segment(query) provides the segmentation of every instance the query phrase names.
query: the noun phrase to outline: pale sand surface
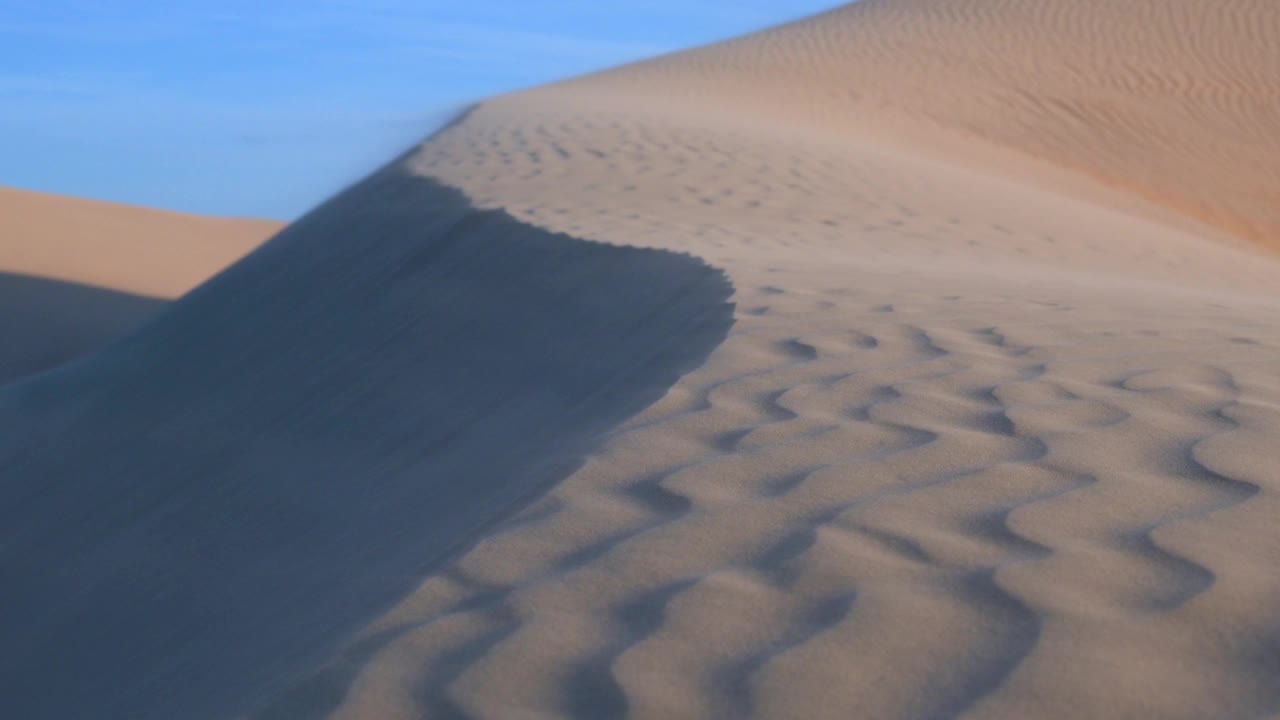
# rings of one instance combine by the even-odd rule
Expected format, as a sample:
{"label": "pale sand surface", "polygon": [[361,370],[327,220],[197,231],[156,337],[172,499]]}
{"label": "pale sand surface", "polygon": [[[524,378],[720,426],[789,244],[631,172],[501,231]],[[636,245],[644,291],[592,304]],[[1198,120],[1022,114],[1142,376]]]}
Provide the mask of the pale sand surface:
{"label": "pale sand surface", "polygon": [[166,301],[190,289],[259,245],[282,226],[279,222],[210,218],[0,187],[0,384],[56,366],[103,345],[152,316]]}
{"label": "pale sand surface", "polygon": [[[1280,713],[1280,463],[1280,263],[1259,247],[1277,244],[1280,153],[1280,6],[1264,1],[868,0],[767,33],[485,102],[380,173],[302,221],[99,361],[0,394],[0,421],[26,423],[0,446],[9,475],[70,486],[106,455],[93,490],[37,495],[35,480],[4,487],[16,538],[0,549],[24,593],[0,611],[39,619],[0,641],[25,660],[0,665],[10,703],[35,718],[100,704],[130,716],[371,718],[1272,717]],[[229,477],[246,488],[212,502],[238,519],[227,522],[190,497]],[[132,505],[95,510],[121,488],[166,512],[139,522]],[[100,694],[39,693],[75,672],[93,677]],[[149,599],[175,566],[190,594],[165,605]],[[69,535],[37,524],[58,512],[92,521]],[[45,449],[78,447],[114,420],[124,428],[71,457]],[[70,558],[58,579],[40,576],[42,557]],[[134,641],[136,667],[101,669]],[[732,285],[732,327],[724,321],[718,277]],[[151,477],[183,477],[178,490],[154,491]],[[490,526],[504,511],[550,487],[517,515]],[[220,588],[253,600],[217,601]],[[232,548],[209,555],[209,536]],[[182,548],[168,558],[147,542]]]}

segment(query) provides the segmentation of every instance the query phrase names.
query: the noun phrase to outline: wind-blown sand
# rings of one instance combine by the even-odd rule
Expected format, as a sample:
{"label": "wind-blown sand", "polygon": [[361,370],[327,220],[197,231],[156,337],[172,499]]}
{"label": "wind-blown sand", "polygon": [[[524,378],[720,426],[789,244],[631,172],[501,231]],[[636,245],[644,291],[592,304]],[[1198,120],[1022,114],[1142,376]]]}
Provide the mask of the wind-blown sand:
{"label": "wind-blown sand", "polygon": [[163,307],[164,302],[188,290],[240,258],[280,228],[279,222],[208,218],[0,187],[0,340],[0,384],[53,367],[98,348],[136,326]]}
{"label": "wind-blown sand", "polygon": [[869,717],[1258,717],[1280,713],[1280,529],[1275,439],[1280,433],[1280,267],[1276,259],[1280,148],[1280,7],[1264,0],[1195,1],[867,0],[778,30],[489,101],[312,214],[118,344],[85,361],[0,391],[0,517],[6,593],[0,596],[0,702],[16,717]]}

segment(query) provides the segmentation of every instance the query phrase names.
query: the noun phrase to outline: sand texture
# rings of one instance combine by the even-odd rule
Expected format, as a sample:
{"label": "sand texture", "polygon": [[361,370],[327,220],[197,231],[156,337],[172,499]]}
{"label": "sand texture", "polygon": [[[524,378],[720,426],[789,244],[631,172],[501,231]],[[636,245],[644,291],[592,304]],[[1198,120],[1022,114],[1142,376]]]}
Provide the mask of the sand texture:
{"label": "sand texture", "polygon": [[0,390],[0,569],[0,707],[15,717],[226,718],[1280,718],[1280,261],[1280,6],[1266,0],[867,0],[757,35],[487,101],[184,298],[138,332],[81,363]]}

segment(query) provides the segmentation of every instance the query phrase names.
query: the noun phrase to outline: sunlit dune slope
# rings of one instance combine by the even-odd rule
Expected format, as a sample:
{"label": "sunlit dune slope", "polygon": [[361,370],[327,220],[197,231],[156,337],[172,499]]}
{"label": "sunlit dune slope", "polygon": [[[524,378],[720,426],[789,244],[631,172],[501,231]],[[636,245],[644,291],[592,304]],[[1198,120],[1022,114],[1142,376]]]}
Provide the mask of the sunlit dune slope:
{"label": "sunlit dune slope", "polygon": [[930,146],[984,164],[1000,162],[988,147],[1059,166],[1155,201],[1275,249],[1280,249],[1280,64],[1280,10],[1272,0],[1078,0],[1066,3],[1031,0],[864,0],[809,19],[738,40],[679,54],[566,83],[564,88],[626,96],[632,100],[746,114],[841,134],[874,130],[879,135]]}
{"label": "sunlit dune slope", "polygon": [[0,272],[28,275],[149,296],[171,298],[185,292],[265,241],[282,226],[282,222],[205,217],[0,187]]}

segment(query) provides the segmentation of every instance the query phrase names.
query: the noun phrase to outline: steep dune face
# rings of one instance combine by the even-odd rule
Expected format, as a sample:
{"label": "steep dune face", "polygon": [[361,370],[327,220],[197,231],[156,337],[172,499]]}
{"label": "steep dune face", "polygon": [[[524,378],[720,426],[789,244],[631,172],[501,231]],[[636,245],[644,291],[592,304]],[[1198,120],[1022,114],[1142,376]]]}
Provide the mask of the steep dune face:
{"label": "steep dune face", "polygon": [[0,522],[6,530],[0,553],[6,589],[0,604],[0,704],[6,717],[218,718],[241,715],[281,682],[318,661],[403,594],[450,551],[572,469],[599,434],[658,399],[682,372],[697,366],[733,322],[723,275],[687,255],[590,243],[524,226],[500,212],[476,212],[458,193],[391,167],[318,209],[226,272],[166,309],[144,328],[91,357],[0,391]]}
{"label": "steep dune face", "polygon": [[207,218],[4,188],[0,188],[0,309],[0,385],[54,367],[107,344],[152,316],[167,300],[189,290],[262,243],[280,227],[277,222]]}

